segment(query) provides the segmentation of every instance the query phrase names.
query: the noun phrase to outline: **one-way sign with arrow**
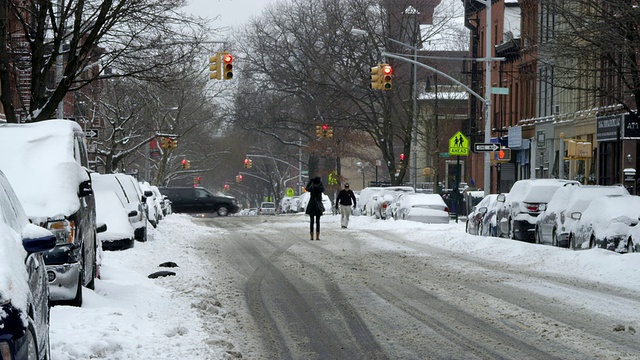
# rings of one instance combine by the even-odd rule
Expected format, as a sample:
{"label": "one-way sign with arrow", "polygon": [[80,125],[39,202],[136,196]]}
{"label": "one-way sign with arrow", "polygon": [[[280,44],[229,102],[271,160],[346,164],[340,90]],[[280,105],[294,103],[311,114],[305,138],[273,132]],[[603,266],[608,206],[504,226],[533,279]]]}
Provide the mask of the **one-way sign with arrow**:
{"label": "one-way sign with arrow", "polygon": [[486,152],[497,151],[500,149],[500,145],[495,143],[475,143],[473,149],[474,152]]}

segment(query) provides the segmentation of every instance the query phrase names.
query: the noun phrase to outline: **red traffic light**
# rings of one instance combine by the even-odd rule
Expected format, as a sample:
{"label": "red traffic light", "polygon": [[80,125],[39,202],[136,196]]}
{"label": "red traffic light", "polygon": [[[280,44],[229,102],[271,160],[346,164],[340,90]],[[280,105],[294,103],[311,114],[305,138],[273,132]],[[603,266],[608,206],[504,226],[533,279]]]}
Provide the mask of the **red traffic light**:
{"label": "red traffic light", "polygon": [[406,154],[402,153],[400,155],[400,160],[403,161],[405,160],[405,155]]}
{"label": "red traffic light", "polygon": [[186,165],[187,164],[187,160],[185,159],[182,160],[182,165]]}
{"label": "red traffic light", "polygon": [[385,75],[391,75],[393,72],[393,70],[391,66],[390,65],[386,65],[382,67],[382,73]]}
{"label": "red traffic light", "polygon": [[323,124],[322,127],[322,129],[326,131],[326,129],[327,131],[329,126],[327,124]]}
{"label": "red traffic light", "polygon": [[233,56],[230,54],[225,54],[223,57],[223,61],[226,63],[231,63],[233,60]]}

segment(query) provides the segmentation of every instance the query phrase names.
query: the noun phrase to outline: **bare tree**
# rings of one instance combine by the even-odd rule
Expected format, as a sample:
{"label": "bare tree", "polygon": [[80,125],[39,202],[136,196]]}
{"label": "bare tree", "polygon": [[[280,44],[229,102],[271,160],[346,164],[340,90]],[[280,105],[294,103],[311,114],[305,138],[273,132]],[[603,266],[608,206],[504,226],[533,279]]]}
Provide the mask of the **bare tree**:
{"label": "bare tree", "polygon": [[541,0],[539,21],[535,34],[523,34],[526,42],[536,42],[538,34],[542,34],[540,49],[539,60],[543,66],[553,69],[554,77],[544,77],[541,81],[553,81],[552,85],[560,89],[571,90],[573,106],[576,110],[583,110],[592,107],[619,105],[631,113],[640,106],[640,68],[638,55],[640,51],[640,9],[636,1],[620,0],[579,0],[569,1]]}
{"label": "bare tree", "polygon": [[[67,93],[81,88],[101,78],[118,77],[133,77],[161,82],[175,64],[190,62],[194,59],[194,52],[207,30],[202,20],[193,18],[179,11],[185,4],[185,0],[73,0],[39,1],[6,0],[0,2],[0,85],[2,92],[1,100],[8,122],[17,122],[17,113],[22,113],[30,122],[51,118]],[[19,96],[12,96],[12,84],[17,84]],[[26,73],[30,80],[27,85],[20,81]]]}
{"label": "bare tree", "polygon": [[[351,151],[348,147],[354,131],[367,133],[381,153],[388,170],[388,178],[394,183],[402,183],[407,170],[408,157],[400,164],[398,153],[410,154],[413,133],[412,108],[412,85],[411,66],[401,62],[389,61],[394,67],[394,89],[390,91],[370,90],[370,67],[385,60],[380,53],[384,50],[407,53],[405,47],[388,39],[416,39],[406,44],[419,46],[424,40],[417,24],[421,18],[405,19],[407,14],[396,12],[398,3],[374,0],[292,0],[269,8],[247,28],[243,36],[244,52],[247,59],[247,81],[252,84],[245,89],[260,90],[252,96],[251,107],[243,107],[247,115],[239,114],[238,119],[246,129],[278,137],[293,133],[304,139],[308,150],[323,144],[334,150],[330,155],[338,158]],[[335,126],[337,141],[342,136],[342,146],[332,143],[315,144],[315,126],[324,123]],[[363,37],[351,36],[351,28],[365,29],[370,35]],[[257,119],[248,114],[256,112],[266,115]],[[424,5],[433,1],[417,1]],[[243,96],[248,94],[241,89]]]}

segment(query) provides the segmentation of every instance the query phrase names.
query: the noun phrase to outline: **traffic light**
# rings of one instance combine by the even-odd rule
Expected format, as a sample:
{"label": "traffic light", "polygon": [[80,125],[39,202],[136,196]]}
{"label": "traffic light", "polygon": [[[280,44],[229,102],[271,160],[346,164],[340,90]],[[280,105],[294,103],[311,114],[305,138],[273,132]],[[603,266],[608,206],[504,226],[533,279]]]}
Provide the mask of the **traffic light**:
{"label": "traffic light", "polygon": [[181,163],[182,163],[183,170],[184,169],[190,169],[190,161],[186,159],[183,159]]}
{"label": "traffic light", "polygon": [[326,132],[326,137],[329,138],[333,138],[333,126],[328,126],[328,128]]}
{"label": "traffic light", "polygon": [[244,168],[249,168],[249,160],[250,159],[246,158],[244,160]]}
{"label": "traffic light", "polygon": [[371,76],[371,89],[381,89],[381,67],[379,63],[378,66],[371,67],[371,73],[370,78]]}
{"label": "traffic light", "polygon": [[322,138],[323,136],[323,126],[321,125],[316,125],[316,138]]}
{"label": "traffic light", "polygon": [[233,78],[233,57],[231,54],[224,52],[226,53],[222,53],[222,79],[225,80],[229,80]]}
{"label": "traffic light", "polygon": [[221,57],[221,53],[216,53],[216,54],[209,57],[209,61],[210,79],[212,80],[216,79],[219,80],[221,79],[220,62]]}
{"label": "traffic light", "polygon": [[200,184],[201,178],[202,177],[198,176],[194,178],[194,184]]}
{"label": "traffic light", "polygon": [[248,164],[248,168],[252,168],[253,164],[253,160],[251,159],[249,159]]}
{"label": "traffic light", "polygon": [[229,185],[228,184],[224,184],[224,191],[228,191],[229,189]]}
{"label": "traffic light", "polygon": [[161,137],[160,140],[161,144],[161,148],[165,149],[169,148],[169,141],[171,140],[165,137]]}
{"label": "traffic light", "polygon": [[400,161],[400,165],[401,167],[404,163],[405,158],[405,154],[403,153],[402,152],[399,156]]}
{"label": "traffic light", "polygon": [[173,149],[177,148],[178,143],[179,142],[175,139],[168,138],[168,147],[169,149]]}
{"label": "traffic light", "polygon": [[243,176],[241,175],[237,175],[236,178],[236,182],[238,182],[238,183],[242,181],[243,180]]}
{"label": "traffic light", "polygon": [[326,138],[328,137],[328,132],[329,126],[326,124],[324,124],[321,126],[322,130],[321,137]]}
{"label": "traffic light", "polygon": [[392,88],[392,83],[393,71],[391,66],[387,64],[382,64],[381,69],[381,85],[380,89],[385,90],[391,90]]}

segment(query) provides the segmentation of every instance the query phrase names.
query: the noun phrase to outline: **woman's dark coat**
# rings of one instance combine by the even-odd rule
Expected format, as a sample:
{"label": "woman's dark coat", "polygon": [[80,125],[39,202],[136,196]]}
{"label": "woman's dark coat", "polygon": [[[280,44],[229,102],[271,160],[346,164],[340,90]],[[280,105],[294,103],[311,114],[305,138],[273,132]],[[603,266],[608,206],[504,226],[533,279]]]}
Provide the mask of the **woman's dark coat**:
{"label": "woman's dark coat", "polygon": [[322,183],[319,178],[314,178],[307,184],[306,189],[310,194],[309,202],[306,207],[305,214],[319,216],[323,214],[317,211],[316,201],[322,203],[322,195],[324,191],[324,187]]}

